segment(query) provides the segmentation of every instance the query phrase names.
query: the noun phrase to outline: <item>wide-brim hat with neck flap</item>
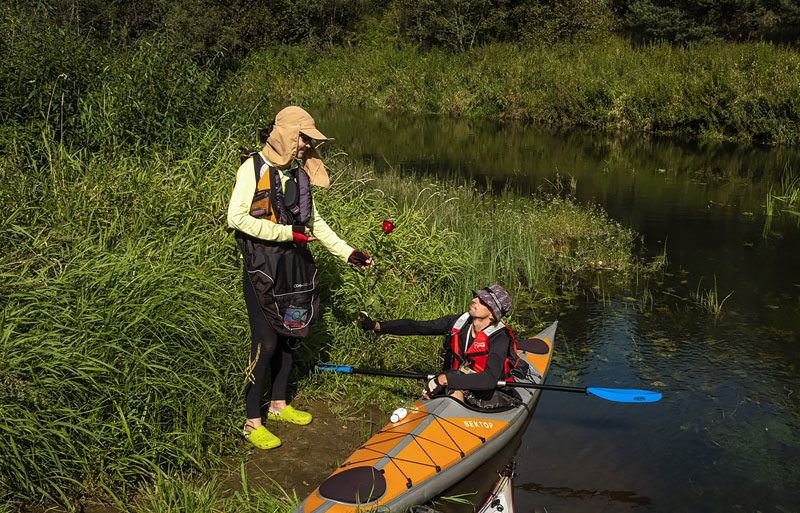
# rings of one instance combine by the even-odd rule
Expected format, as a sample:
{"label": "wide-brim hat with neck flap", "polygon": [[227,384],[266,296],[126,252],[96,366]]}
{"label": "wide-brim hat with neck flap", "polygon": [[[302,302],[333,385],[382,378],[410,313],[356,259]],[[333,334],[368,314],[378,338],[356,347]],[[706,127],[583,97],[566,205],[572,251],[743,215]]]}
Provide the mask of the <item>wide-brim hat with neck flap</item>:
{"label": "wide-brim hat with neck flap", "polygon": [[[313,117],[305,110],[296,106],[290,106],[281,110],[275,117],[274,125],[263,149],[264,158],[272,164],[280,168],[286,167],[297,156],[298,142],[301,133],[317,141],[331,140],[317,129]],[[318,152],[313,148],[308,148],[302,158],[303,167],[308,175],[311,184],[323,187],[329,186],[330,182],[327,172]]]}

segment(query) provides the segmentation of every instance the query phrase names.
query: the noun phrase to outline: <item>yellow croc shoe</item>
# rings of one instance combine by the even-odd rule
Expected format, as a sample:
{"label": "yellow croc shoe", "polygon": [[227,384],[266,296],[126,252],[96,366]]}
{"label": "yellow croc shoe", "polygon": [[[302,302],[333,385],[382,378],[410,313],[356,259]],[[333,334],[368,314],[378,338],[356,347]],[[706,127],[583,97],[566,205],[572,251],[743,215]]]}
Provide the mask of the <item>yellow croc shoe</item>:
{"label": "yellow croc shoe", "polygon": [[244,437],[258,448],[264,450],[271,449],[281,446],[281,440],[269,431],[263,425],[251,431],[243,430]]}
{"label": "yellow croc shoe", "polygon": [[308,425],[312,420],[312,415],[309,413],[297,410],[288,405],[279,412],[270,409],[267,414],[268,419],[284,421],[300,425]]}

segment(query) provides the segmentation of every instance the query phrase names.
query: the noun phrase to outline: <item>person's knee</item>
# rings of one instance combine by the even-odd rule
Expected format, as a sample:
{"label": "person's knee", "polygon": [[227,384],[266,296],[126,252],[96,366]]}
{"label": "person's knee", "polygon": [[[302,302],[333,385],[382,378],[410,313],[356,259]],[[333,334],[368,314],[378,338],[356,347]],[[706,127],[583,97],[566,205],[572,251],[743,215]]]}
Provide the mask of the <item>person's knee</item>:
{"label": "person's knee", "polygon": [[248,372],[254,372],[259,375],[264,373],[273,359],[275,348],[275,344],[263,343],[256,343],[254,342],[252,346],[248,366]]}

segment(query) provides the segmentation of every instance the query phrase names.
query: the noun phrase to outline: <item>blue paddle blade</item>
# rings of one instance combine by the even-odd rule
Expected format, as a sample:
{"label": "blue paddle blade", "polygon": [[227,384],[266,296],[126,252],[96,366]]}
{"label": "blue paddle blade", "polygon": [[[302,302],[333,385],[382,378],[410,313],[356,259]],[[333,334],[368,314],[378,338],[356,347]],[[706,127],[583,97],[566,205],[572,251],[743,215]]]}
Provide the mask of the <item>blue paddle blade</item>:
{"label": "blue paddle blade", "polygon": [[343,366],[330,364],[318,363],[318,368],[322,370],[327,370],[336,372],[351,373],[353,368],[349,366]]}
{"label": "blue paddle blade", "polygon": [[662,394],[657,392],[633,389],[619,389],[601,388],[587,387],[586,392],[607,400],[616,402],[639,403],[655,402],[661,400]]}

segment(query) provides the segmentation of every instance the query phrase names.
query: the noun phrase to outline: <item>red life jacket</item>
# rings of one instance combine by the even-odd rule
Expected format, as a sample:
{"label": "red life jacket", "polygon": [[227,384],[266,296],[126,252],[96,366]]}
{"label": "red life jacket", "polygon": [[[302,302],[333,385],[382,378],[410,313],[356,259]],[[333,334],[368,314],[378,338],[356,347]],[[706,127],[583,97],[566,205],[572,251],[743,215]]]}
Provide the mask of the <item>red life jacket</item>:
{"label": "red life jacket", "polygon": [[465,313],[456,320],[451,330],[450,343],[449,348],[455,356],[453,360],[453,369],[457,370],[463,363],[476,372],[481,372],[485,369],[489,352],[490,338],[503,330],[507,331],[511,340],[509,351],[504,363],[504,371],[502,379],[508,381],[514,381],[510,371],[517,365],[518,359],[515,339],[511,330],[503,323],[498,321],[496,325],[490,325],[478,333],[463,355],[459,343],[459,334],[469,319],[469,313]]}

